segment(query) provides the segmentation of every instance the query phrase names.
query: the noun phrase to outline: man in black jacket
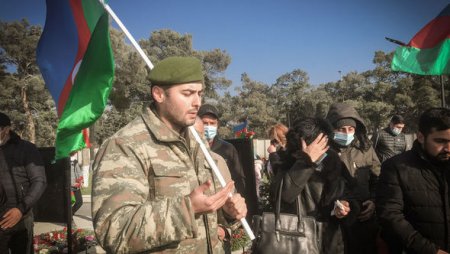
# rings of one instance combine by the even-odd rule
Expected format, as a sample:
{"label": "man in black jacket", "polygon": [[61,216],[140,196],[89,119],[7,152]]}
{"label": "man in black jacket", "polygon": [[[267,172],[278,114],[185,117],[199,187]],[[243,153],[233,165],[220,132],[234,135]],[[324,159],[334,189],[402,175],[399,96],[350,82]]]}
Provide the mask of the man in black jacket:
{"label": "man in black jacket", "polygon": [[243,171],[242,165],[240,161],[238,153],[235,147],[230,143],[220,138],[217,134],[219,123],[219,117],[217,109],[213,105],[207,104],[203,104],[200,108],[198,112],[198,116],[202,119],[204,126],[204,133],[207,140],[212,151],[218,154],[224,158],[229,169],[231,174],[231,177],[235,183],[235,187],[237,192],[246,198],[245,183],[245,175]]}
{"label": "man in black jacket", "polygon": [[391,253],[401,253],[405,251],[409,253],[448,253],[450,249],[450,211],[449,198],[450,166],[449,162],[450,154],[450,110],[445,108],[434,108],[426,111],[420,117],[417,138],[411,150],[387,160],[383,164],[377,188],[376,206],[378,217],[384,231],[395,239],[387,239]]}
{"label": "man in black jacket", "polygon": [[8,249],[13,253],[33,253],[32,243],[33,235],[33,219],[32,208],[45,190],[46,184],[45,169],[40,154],[35,145],[27,141],[23,140],[14,132],[10,129],[11,122],[8,116],[0,112],[0,181],[6,195],[7,200],[2,209],[4,212],[0,218],[0,253],[9,253]]}

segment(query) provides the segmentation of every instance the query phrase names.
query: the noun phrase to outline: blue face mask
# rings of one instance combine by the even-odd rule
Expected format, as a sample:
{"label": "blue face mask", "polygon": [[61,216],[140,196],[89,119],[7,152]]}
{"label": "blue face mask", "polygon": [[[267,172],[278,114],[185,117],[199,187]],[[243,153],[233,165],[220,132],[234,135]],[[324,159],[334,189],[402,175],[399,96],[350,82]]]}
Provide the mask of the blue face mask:
{"label": "blue face mask", "polygon": [[343,133],[339,132],[335,132],[334,134],[334,138],[333,138],[336,143],[342,146],[348,146],[354,139],[354,133],[348,134]]}
{"label": "blue face mask", "polygon": [[211,141],[217,134],[217,128],[216,126],[212,126],[208,125],[209,126],[204,126],[205,136],[205,138],[209,141]]}
{"label": "blue face mask", "polygon": [[392,128],[391,131],[394,136],[396,136],[400,134],[402,130],[397,128]]}

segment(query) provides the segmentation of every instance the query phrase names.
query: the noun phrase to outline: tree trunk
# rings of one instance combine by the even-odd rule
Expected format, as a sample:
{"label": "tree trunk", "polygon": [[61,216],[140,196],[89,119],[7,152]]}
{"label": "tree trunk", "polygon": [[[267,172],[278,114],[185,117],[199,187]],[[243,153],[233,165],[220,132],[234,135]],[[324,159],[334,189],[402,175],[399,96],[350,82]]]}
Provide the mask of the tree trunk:
{"label": "tree trunk", "polygon": [[22,99],[23,107],[27,120],[28,124],[27,123],[28,137],[28,141],[34,143],[36,142],[35,127],[34,121],[32,116],[31,111],[29,107],[27,96],[26,86],[23,86],[21,89],[21,95]]}

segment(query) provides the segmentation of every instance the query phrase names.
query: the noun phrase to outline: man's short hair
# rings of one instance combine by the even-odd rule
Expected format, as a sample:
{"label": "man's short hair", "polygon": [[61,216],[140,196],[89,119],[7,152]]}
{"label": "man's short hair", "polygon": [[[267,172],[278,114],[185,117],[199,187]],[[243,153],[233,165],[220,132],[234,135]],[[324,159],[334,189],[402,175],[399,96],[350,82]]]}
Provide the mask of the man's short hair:
{"label": "man's short hair", "polygon": [[425,137],[433,131],[441,131],[445,130],[450,129],[450,109],[444,108],[431,108],[422,113],[419,120],[419,130]]}
{"label": "man's short hair", "polygon": [[321,133],[331,138],[333,134],[333,127],[326,120],[319,118],[313,118],[307,117],[309,118],[304,118],[295,122],[292,128],[288,132],[286,136],[287,140],[287,149],[289,153],[291,153],[302,149],[300,140],[303,139],[306,143],[308,145],[317,138],[317,136]]}
{"label": "man's short hair", "polygon": [[396,124],[404,124],[404,118],[400,115],[393,115],[390,121],[391,123],[395,125]]}
{"label": "man's short hair", "polygon": [[0,127],[12,126],[11,125],[11,121],[9,117],[5,114],[1,112],[0,113]]}
{"label": "man's short hair", "polygon": [[203,104],[200,108],[198,112],[198,116],[201,117],[203,117],[205,115],[210,115],[216,118],[217,119],[219,119],[219,116],[217,108],[210,104]]}

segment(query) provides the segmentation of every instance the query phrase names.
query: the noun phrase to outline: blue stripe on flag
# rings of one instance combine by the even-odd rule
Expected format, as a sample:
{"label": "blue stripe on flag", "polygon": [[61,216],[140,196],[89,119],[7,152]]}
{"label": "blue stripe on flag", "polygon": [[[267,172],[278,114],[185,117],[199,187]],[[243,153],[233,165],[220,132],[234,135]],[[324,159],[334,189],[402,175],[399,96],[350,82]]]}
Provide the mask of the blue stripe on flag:
{"label": "blue stripe on flag", "polygon": [[78,34],[76,24],[74,19],[69,1],[65,0],[47,0],[47,15],[44,30],[38,45],[37,52],[37,62],[40,68],[42,75],[51,94],[57,106],[58,104],[60,95],[75,63],[75,59],[78,51]]}

